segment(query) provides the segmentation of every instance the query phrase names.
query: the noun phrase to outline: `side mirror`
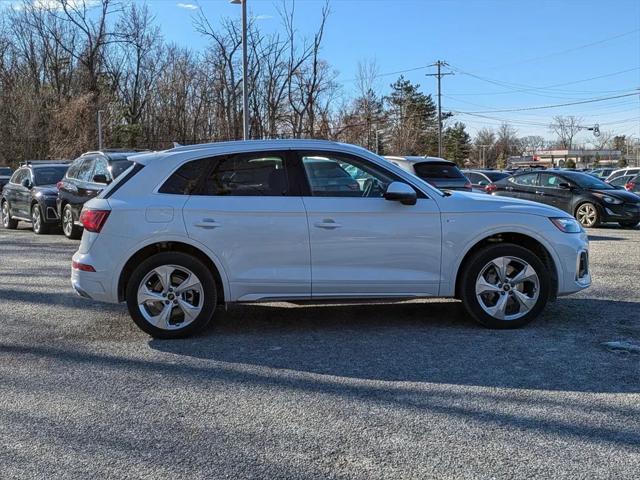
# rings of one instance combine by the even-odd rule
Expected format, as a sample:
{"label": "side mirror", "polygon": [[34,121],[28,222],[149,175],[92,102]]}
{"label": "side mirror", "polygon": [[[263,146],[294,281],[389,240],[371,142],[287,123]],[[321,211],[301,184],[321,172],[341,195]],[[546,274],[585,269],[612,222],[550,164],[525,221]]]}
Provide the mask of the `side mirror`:
{"label": "side mirror", "polygon": [[109,181],[106,175],[102,174],[96,174],[95,176],[94,174],[93,181],[94,183],[107,184],[109,183]]}
{"label": "side mirror", "polygon": [[563,189],[572,189],[572,185],[566,182],[562,182],[558,184],[559,187]]}
{"label": "side mirror", "polygon": [[415,205],[417,201],[417,194],[415,190],[410,186],[402,182],[394,181],[388,185],[387,189],[384,195],[384,199],[392,201],[398,201],[404,205]]}
{"label": "side mirror", "polygon": [[30,179],[29,178],[25,178],[21,181],[21,185],[26,188],[31,189],[32,187],[32,183]]}
{"label": "side mirror", "polygon": [[489,183],[489,182],[483,180],[479,182],[478,181],[478,185],[481,187],[484,187],[490,184]]}

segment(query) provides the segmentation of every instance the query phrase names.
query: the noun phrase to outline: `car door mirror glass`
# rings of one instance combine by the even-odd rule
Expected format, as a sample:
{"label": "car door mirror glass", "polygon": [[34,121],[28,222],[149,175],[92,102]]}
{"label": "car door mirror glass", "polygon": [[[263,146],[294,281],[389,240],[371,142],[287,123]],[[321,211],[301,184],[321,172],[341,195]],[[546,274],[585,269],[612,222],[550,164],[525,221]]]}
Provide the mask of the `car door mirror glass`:
{"label": "car door mirror glass", "polygon": [[415,205],[417,201],[417,193],[412,187],[407,184],[402,182],[394,181],[388,185],[384,197],[387,200],[394,201],[398,201],[405,205]]}
{"label": "car door mirror glass", "polygon": [[93,182],[95,183],[106,184],[110,183],[106,175],[102,174],[97,174],[93,176]]}

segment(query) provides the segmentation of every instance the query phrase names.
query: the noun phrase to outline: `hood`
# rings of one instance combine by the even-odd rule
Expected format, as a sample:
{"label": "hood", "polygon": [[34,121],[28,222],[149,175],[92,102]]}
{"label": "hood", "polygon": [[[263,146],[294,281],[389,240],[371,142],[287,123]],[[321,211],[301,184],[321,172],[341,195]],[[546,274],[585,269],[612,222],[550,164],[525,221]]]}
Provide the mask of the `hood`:
{"label": "hood", "polygon": [[624,190],[620,189],[612,190],[597,190],[593,189],[595,190],[590,190],[590,192],[604,195],[619,199],[624,201],[627,203],[640,203],[640,197],[634,193]]}
{"label": "hood", "polygon": [[491,213],[500,212],[511,213],[530,214],[548,217],[571,217],[567,213],[557,208],[536,202],[508,197],[490,195],[483,193],[476,193],[456,191],[451,191],[451,194],[438,202],[443,213]]}
{"label": "hood", "polygon": [[41,185],[33,187],[32,192],[35,194],[39,193],[43,195],[52,196],[57,196],[58,192],[57,187],[54,185]]}

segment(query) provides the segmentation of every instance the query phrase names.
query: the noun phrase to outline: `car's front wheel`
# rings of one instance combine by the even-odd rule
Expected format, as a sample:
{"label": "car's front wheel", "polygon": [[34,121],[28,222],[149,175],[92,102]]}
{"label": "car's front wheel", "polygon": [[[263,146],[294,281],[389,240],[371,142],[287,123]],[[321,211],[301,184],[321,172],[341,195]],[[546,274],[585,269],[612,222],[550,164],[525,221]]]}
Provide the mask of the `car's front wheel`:
{"label": "car's front wheel", "polygon": [[34,233],[38,235],[45,234],[49,232],[49,226],[45,223],[40,206],[36,202],[32,207],[31,217],[32,219],[32,228]]}
{"label": "car's front wheel", "polygon": [[601,219],[600,214],[597,208],[593,203],[586,202],[579,205],[576,211],[575,217],[583,227],[589,228],[593,227],[597,227],[601,224]]}
{"label": "car's front wheel", "polygon": [[527,249],[514,244],[502,243],[489,246],[476,252],[463,267],[464,272],[461,278],[461,298],[466,309],[479,323],[491,328],[515,328],[525,325],[537,317],[548,301],[551,289],[551,277],[546,267],[534,253]]}
{"label": "car's front wheel", "polygon": [[79,239],[82,234],[82,229],[74,224],[74,219],[73,212],[71,206],[67,204],[64,208],[62,214],[62,226],[63,232],[66,237],[70,239]]}
{"label": "car's front wheel", "polygon": [[205,328],[212,318],[217,302],[217,297],[215,280],[210,270],[198,259],[182,252],[167,252],[156,254],[142,262],[132,273],[126,288],[126,300],[130,315],[139,328],[156,338],[179,338],[188,336]]}
{"label": "car's front wheel", "polygon": [[0,209],[0,213],[3,227],[6,229],[16,229],[18,225],[18,221],[11,218],[9,203],[5,200],[3,200]]}

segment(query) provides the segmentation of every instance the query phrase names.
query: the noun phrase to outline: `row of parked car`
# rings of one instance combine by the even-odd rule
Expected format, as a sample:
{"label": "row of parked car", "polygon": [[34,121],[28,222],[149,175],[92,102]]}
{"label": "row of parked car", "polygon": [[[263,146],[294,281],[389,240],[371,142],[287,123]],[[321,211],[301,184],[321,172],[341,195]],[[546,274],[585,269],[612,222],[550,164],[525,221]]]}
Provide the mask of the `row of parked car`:
{"label": "row of parked car", "polygon": [[[605,222],[616,222],[624,227],[633,228],[640,222],[640,168],[632,167],[614,170],[603,168],[590,171],[554,170],[532,170],[519,172],[492,170],[460,170],[455,163],[436,157],[408,156],[386,156],[386,160],[423,179],[441,190],[456,190],[485,193],[534,201],[551,205],[571,214],[585,227],[596,227]],[[20,221],[30,222],[36,235],[61,230],[69,239],[79,239],[82,233],[80,217],[83,204],[98,194],[132,164],[128,156],[141,152],[129,150],[112,149],[108,150],[88,152],[71,162],[61,161],[31,161],[24,164],[13,173],[8,167],[0,167],[1,217],[3,227],[14,230]],[[352,171],[335,167],[329,174],[347,190],[360,188]]]}

